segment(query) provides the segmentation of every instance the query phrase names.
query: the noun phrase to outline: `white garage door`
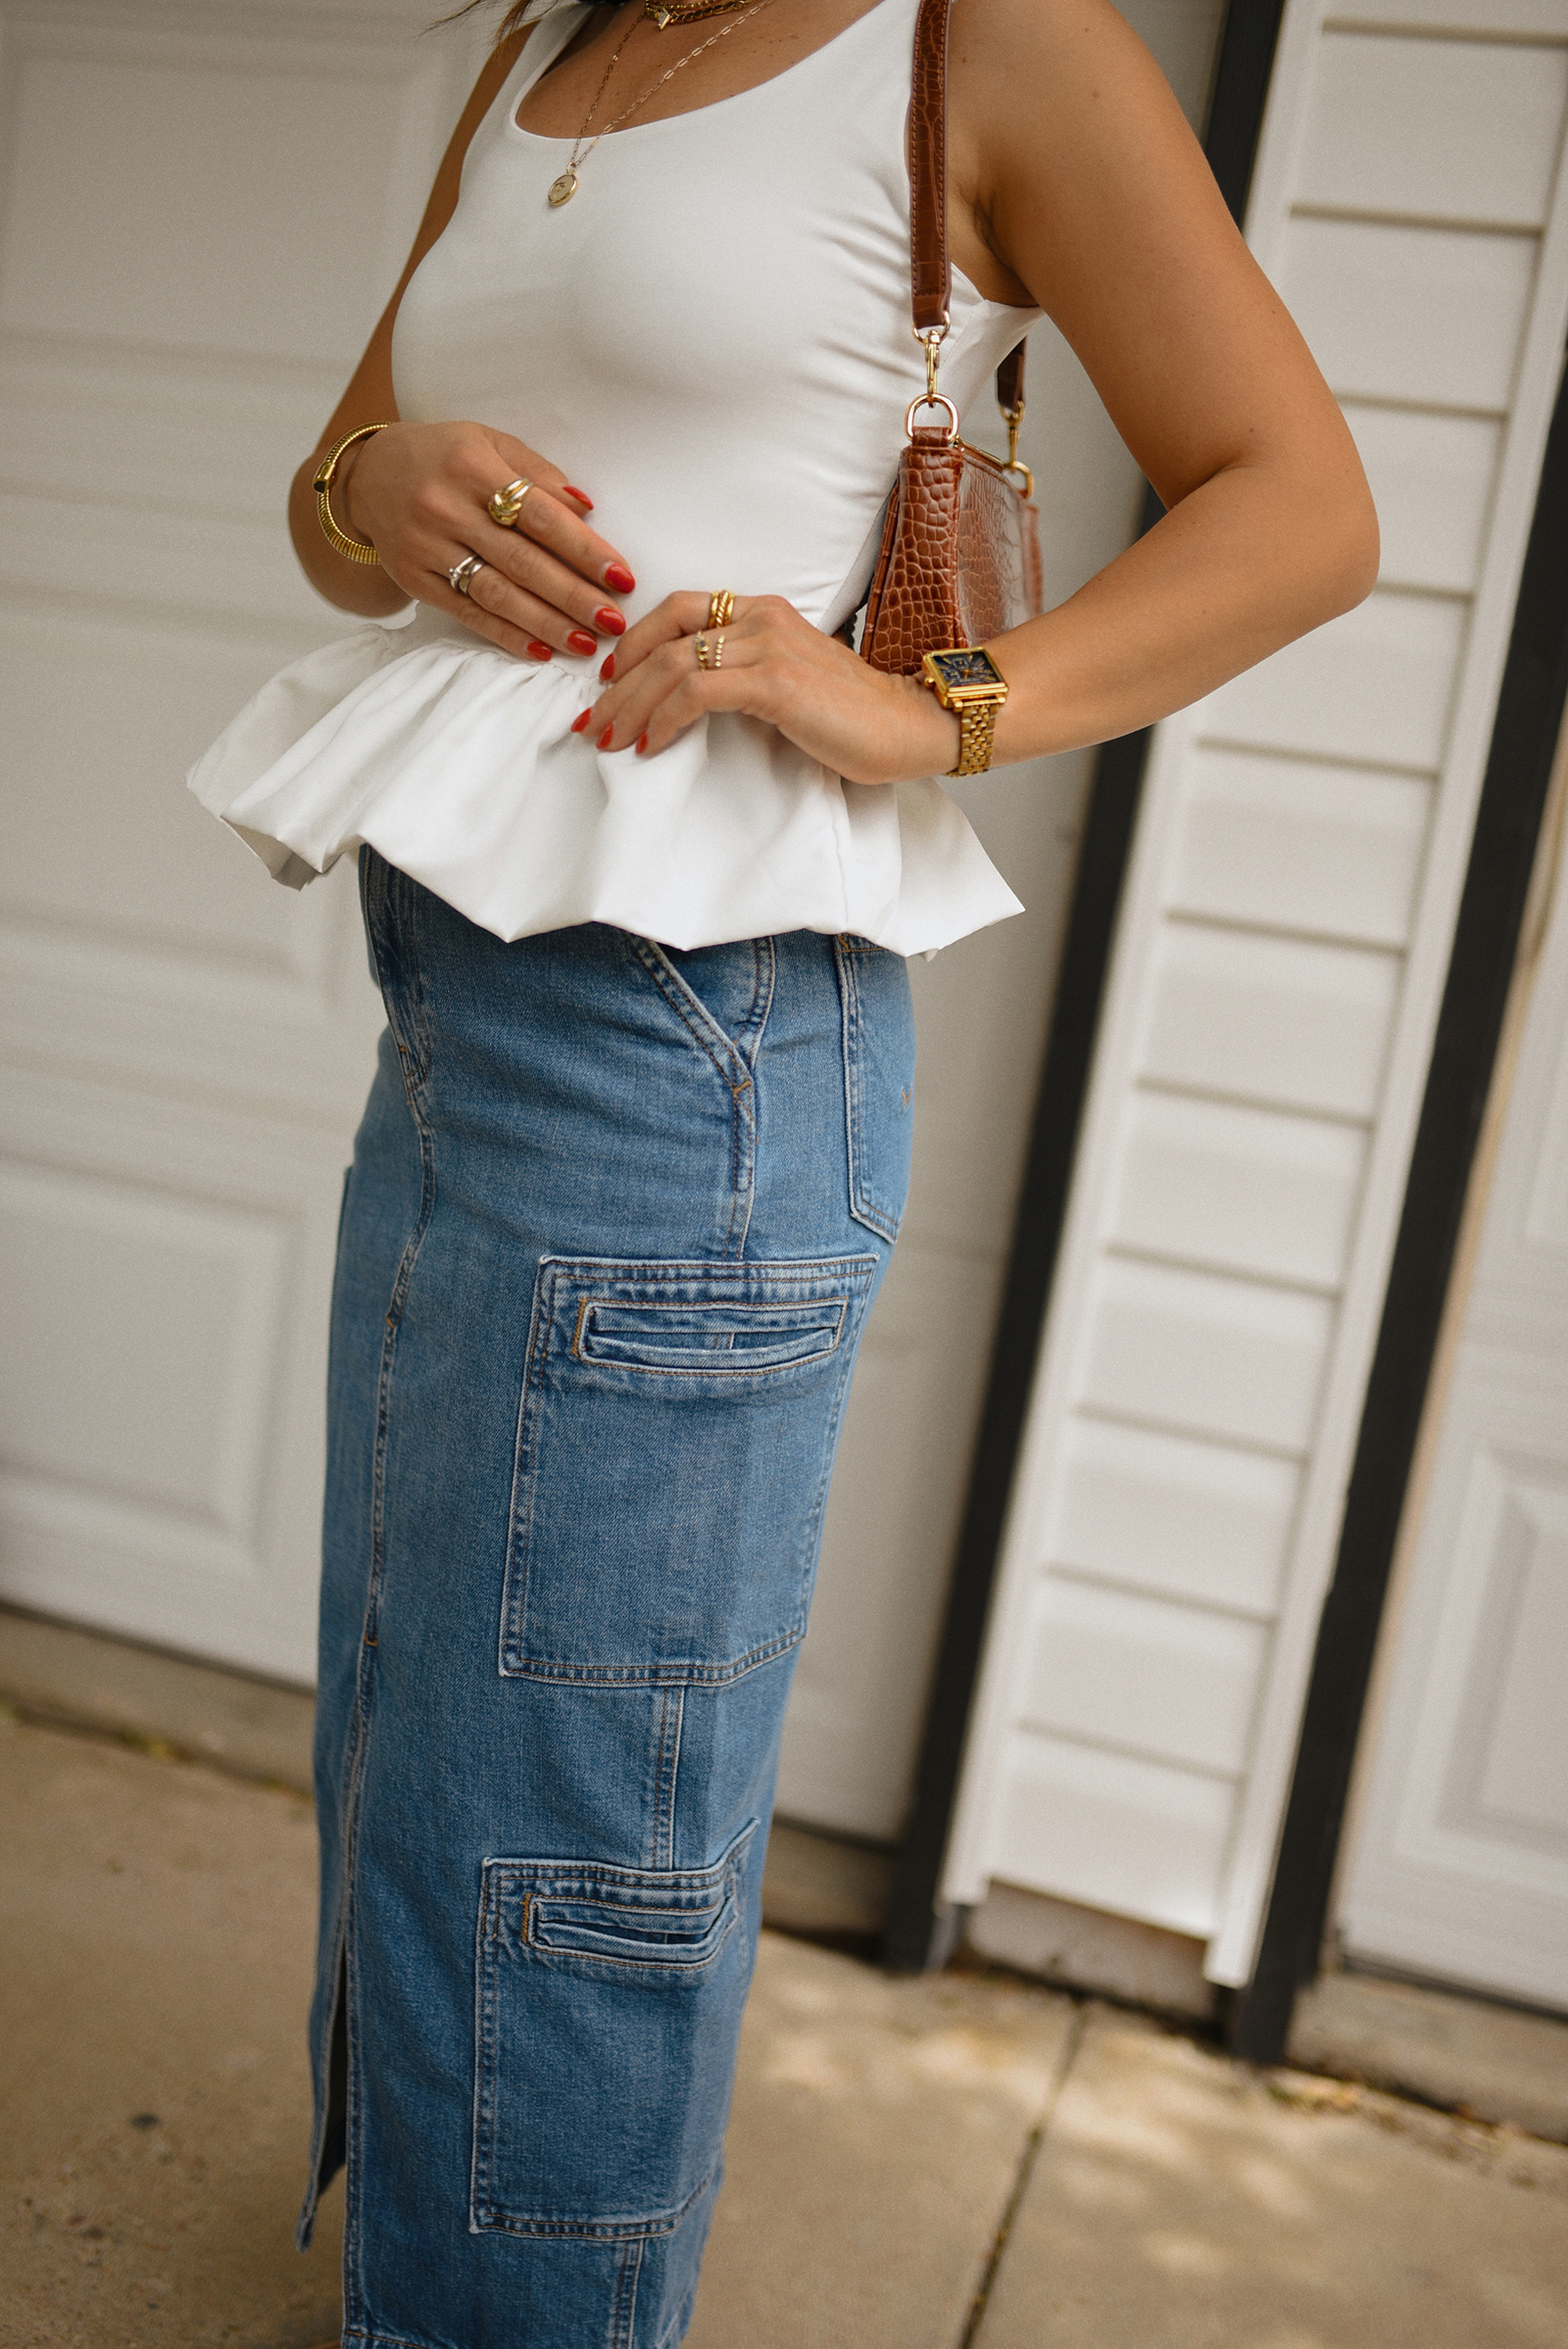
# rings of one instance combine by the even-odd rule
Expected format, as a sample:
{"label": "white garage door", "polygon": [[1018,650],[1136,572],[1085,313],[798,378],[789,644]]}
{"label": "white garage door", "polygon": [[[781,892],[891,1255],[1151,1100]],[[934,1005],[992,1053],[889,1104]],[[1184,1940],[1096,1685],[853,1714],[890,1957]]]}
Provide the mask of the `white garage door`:
{"label": "white garage door", "polygon": [[0,224],[4,837],[0,889],[6,1079],[0,1212],[6,1368],[0,1433],[0,1590],[17,1601],[296,1679],[312,1676],[325,1308],[341,1176],[378,1028],[347,870],[299,899],[279,889],[182,791],[184,766],[268,673],[340,625],[298,579],[279,517],[288,474],[314,441],[395,276],[473,66],[471,40],[414,41],[420,2],[142,6],[138,0],[11,0],[0,12],[7,151]]}

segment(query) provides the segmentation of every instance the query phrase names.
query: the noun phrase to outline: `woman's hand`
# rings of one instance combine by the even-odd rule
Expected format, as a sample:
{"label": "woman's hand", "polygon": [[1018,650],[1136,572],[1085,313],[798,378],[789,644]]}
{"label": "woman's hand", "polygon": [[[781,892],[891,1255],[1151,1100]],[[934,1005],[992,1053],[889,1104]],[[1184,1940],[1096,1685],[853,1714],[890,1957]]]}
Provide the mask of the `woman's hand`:
{"label": "woman's hand", "polygon": [[[590,657],[603,633],[618,637],[627,625],[615,598],[633,589],[633,574],[618,552],[583,522],[591,498],[565,483],[558,466],[511,436],[470,422],[393,423],[348,451],[332,488],[333,509],[349,530],[374,544],[382,570],[407,597],[447,611],[500,648],[523,658],[548,659],[553,649]],[[489,496],[518,477],[532,483],[514,528],[497,525],[486,509]],[[485,565],[472,575],[466,596],[452,589],[448,572],[471,553]]]}
{"label": "woman's hand", "polygon": [[[698,717],[711,711],[738,711],[771,724],[824,766],[849,781],[876,785],[951,770],[958,760],[959,725],[915,680],[877,672],[842,642],[817,630],[781,597],[736,597],[732,617],[722,631],[708,628],[709,594],[684,591],[670,596],[635,624],[606,661],[602,674],[614,680],[577,723],[604,751],[635,746],[650,756],[663,750]],[[692,639],[702,629],[714,648],[722,635],[721,666],[703,669]]]}

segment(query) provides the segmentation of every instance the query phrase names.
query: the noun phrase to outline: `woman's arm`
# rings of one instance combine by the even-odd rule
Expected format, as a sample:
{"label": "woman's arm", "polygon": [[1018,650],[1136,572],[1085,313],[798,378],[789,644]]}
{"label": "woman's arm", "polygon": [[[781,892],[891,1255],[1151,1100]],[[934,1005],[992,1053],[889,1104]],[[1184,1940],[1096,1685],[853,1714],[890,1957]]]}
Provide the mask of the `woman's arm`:
{"label": "woman's arm", "polygon": [[[403,608],[409,600],[382,569],[355,563],[334,552],[318,525],[313,482],[317,465],[323,454],[360,424],[397,418],[391,365],[393,331],[402,297],[418,265],[444,232],[456,208],[464,160],[474,132],[517,60],[523,34],[503,43],[485,63],[446,149],[404,270],[337,407],[310,457],[300,465],[291,483],[288,505],[289,527],[296,555],[308,578],[322,596],[342,610],[383,617]],[[368,444],[363,442],[345,454],[332,486],[333,514],[358,535],[349,490],[357,465]]]}
{"label": "woman's arm", "polygon": [[[1297,328],[1242,240],[1162,74],[1107,0],[955,0],[950,58],[950,234],[954,263],[994,300],[1044,307],[1078,354],[1126,443],[1169,511],[1159,524],[1054,612],[990,643],[1010,689],[995,729],[997,763],[1093,743],[1137,729],[1184,706],[1365,597],[1377,574],[1376,514],[1350,435]],[[679,630],[703,624],[701,603],[687,596],[647,616],[616,651],[617,685],[593,713],[597,733],[658,749],[705,708],[736,708],[767,719],[850,780],[884,782],[953,766],[958,724],[910,680],[882,678],[769,598],[739,606],[722,672],[696,677]]]}
{"label": "woman's arm", "polygon": [[[486,62],[446,150],[405,269],[338,407],[290,486],[289,523],[296,554],[313,586],[338,608],[372,617],[386,617],[416,599],[442,607],[508,652],[542,660],[554,649],[592,653],[598,633],[617,635],[625,624],[613,595],[630,591],[633,576],[619,553],[583,524],[592,498],[570,487],[551,460],[508,434],[466,420],[420,425],[398,423],[390,367],[394,324],[407,283],[453,218],[468,142],[517,61],[525,33],[504,41]],[[355,563],[332,549],[318,525],[313,482],[321,456],[360,424],[383,420],[392,426],[345,452],[331,486],[331,508],[341,526],[376,546],[378,565]],[[501,529],[484,513],[489,494],[518,476],[535,484],[515,530]],[[486,563],[464,598],[453,592],[445,573],[470,550]]]}
{"label": "woman's arm", "polygon": [[1014,686],[998,725],[998,756],[1015,758],[1126,733],[1194,701],[1293,639],[1360,602],[1376,580],[1377,520],[1353,440],[1297,327],[1236,230],[1195,139],[1155,64],[1107,0],[956,0],[951,55],[954,260],[994,299],[1038,301],[1073,347],[1128,447],[1169,512],[1157,526],[1050,615],[1004,640],[998,659]]}

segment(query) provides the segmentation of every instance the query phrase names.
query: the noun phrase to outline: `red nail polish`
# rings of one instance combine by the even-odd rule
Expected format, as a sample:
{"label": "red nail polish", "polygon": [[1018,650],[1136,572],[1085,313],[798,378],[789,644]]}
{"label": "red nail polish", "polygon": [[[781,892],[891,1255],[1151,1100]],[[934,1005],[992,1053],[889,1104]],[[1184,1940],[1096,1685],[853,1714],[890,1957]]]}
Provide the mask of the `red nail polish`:
{"label": "red nail polish", "polygon": [[624,615],[614,608],[606,606],[598,609],[594,614],[595,624],[601,630],[617,636],[624,632],[627,624]]}
{"label": "red nail polish", "polygon": [[639,737],[636,748],[639,754],[646,753],[649,739],[648,734],[645,730]]}
{"label": "red nail polish", "polygon": [[535,640],[528,643],[527,650],[531,657],[538,661],[548,661],[552,656],[552,649],[548,644]]}
{"label": "red nail polish", "polygon": [[570,729],[573,733],[580,733],[585,730],[590,721],[592,713],[591,710],[585,710],[572,721]]}
{"label": "red nail polish", "polygon": [[567,644],[571,650],[584,656],[590,656],[597,651],[597,639],[580,629],[571,631],[568,635]]}
{"label": "red nail polish", "polygon": [[605,660],[601,665],[600,674],[602,680],[608,682],[612,680],[614,673],[614,658],[612,653]]}
{"label": "red nail polish", "polygon": [[608,751],[613,738],[613,724],[606,726],[598,739],[598,748],[602,751]]}
{"label": "red nail polish", "polygon": [[584,492],[569,484],[563,484],[564,494],[581,504],[585,508],[591,511],[595,502]]}
{"label": "red nail polish", "polygon": [[627,567],[619,562],[612,562],[606,566],[604,577],[607,585],[616,592],[629,594],[635,587],[635,579]]}

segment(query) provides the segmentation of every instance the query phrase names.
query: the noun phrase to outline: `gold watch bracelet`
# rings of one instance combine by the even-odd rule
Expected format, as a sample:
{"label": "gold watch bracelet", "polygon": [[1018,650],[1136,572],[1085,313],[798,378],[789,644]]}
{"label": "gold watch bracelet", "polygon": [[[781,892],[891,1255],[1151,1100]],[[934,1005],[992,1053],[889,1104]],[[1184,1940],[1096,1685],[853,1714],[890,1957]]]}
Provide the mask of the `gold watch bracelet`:
{"label": "gold watch bracelet", "polygon": [[959,777],[988,771],[991,764],[997,716],[1001,704],[997,699],[959,705],[951,711],[958,716],[960,725],[959,760],[949,772],[951,776]]}
{"label": "gold watch bracelet", "polygon": [[331,511],[330,492],[339,464],[349,448],[388,427],[391,418],[360,426],[343,437],[318,465],[313,482],[320,530],[334,551],[351,562],[362,564],[375,564],[379,560],[377,549],[368,541],[352,537],[343,530]]}

